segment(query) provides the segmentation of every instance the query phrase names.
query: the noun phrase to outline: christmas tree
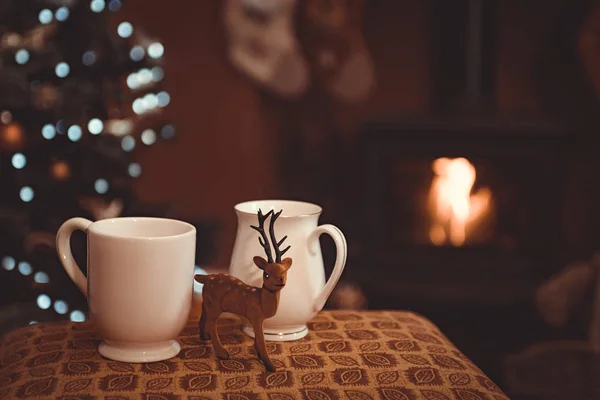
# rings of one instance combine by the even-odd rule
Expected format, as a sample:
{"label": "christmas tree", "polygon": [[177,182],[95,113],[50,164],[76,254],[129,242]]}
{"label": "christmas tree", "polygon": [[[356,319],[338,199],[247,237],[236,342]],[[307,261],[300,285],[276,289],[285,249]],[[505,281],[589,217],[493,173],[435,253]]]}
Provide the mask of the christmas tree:
{"label": "christmas tree", "polygon": [[[13,312],[34,321],[60,318],[85,319],[86,301],[63,271],[54,249],[54,237],[59,226],[68,218],[79,216],[94,220],[111,217],[133,215],[165,216],[168,210],[162,207],[149,208],[136,200],[131,188],[132,180],[140,176],[142,168],[133,158],[132,149],[174,139],[175,127],[162,117],[162,111],[170,102],[169,94],[160,87],[164,73],[161,66],[164,50],[160,41],[152,40],[129,22],[119,17],[123,0],[0,0],[0,238],[0,305],[10,312],[6,305],[16,305]],[[81,267],[85,270],[85,237],[74,236],[73,251]],[[199,246],[199,251],[207,252],[205,247]]]}

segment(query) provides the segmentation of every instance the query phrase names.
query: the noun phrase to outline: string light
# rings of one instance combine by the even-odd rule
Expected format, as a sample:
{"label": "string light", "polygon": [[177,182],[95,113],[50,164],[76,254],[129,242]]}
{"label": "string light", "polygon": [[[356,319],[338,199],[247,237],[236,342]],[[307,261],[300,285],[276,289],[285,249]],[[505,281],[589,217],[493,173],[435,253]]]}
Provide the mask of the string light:
{"label": "string light", "polygon": [[66,124],[64,120],[59,120],[56,125],[56,131],[60,134],[65,134],[66,132]]}
{"label": "string light", "polygon": [[23,131],[21,127],[18,123],[11,123],[3,128],[0,132],[1,136],[0,137],[0,141],[4,142],[4,144],[9,146],[9,148],[18,148],[22,145],[24,140],[24,136]]}
{"label": "string light", "polygon": [[27,63],[30,59],[30,55],[28,51],[24,49],[19,49],[15,54],[15,60],[17,63],[22,65]]}
{"label": "string light", "polygon": [[14,258],[9,256],[4,256],[2,259],[2,266],[4,270],[9,271],[13,270],[15,268],[16,264],[16,262]]}
{"label": "string light", "polygon": [[105,1],[103,0],[92,0],[90,4],[90,8],[93,12],[98,13],[99,13],[103,11],[105,7]]}
{"label": "string light", "polygon": [[11,111],[4,111],[0,113],[0,122],[2,122],[4,124],[8,124],[12,122],[12,114],[9,112]]}
{"label": "string light", "polygon": [[91,66],[95,63],[96,59],[96,55],[94,51],[88,50],[90,51],[87,51],[83,54],[82,59],[83,64],[87,66]]}
{"label": "string light", "polygon": [[195,265],[194,270],[194,274],[205,275],[207,275],[208,274],[206,270],[203,269],[197,265]]}
{"label": "string light", "polygon": [[61,62],[56,65],[55,70],[56,75],[61,78],[64,78],[69,75],[70,71],[70,69],[69,65],[65,62]]}
{"label": "string light", "polygon": [[43,126],[42,131],[42,135],[45,139],[49,140],[55,137],[56,133],[56,131],[55,127],[51,124],[47,124]]}
{"label": "string light", "polygon": [[88,129],[91,134],[96,135],[100,134],[104,128],[103,122],[99,119],[98,118],[94,118],[89,121],[88,125]]}
{"label": "string light", "polygon": [[109,10],[115,12],[117,11],[121,8],[122,4],[120,0],[111,0],[109,4]]}
{"label": "string light", "polygon": [[140,86],[137,73],[133,73],[129,74],[126,81],[129,88],[134,90],[138,88]]}
{"label": "string light", "polygon": [[163,126],[161,130],[161,137],[166,140],[172,139],[175,135],[175,129],[173,125],[169,124],[164,126]]}
{"label": "string light", "polygon": [[57,313],[62,314],[66,314],[68,311],[68,306],[66,302],[62,300],[58,300],[54,302],[54,308]]}
{"label": "string light", "polygon": [[133,150],[135,146],[135,140],[132,136],[128,135],[124,137],[123,138],[121,142],[121,146],[124,151],[129,152]]}
{"label": "string light", "polygon": [[144,107],[146,110],[150,110],[154,109],[158,106],[159,106],[160,102],[157,95],[151,93],[147,93],[143,98]]}
{"label": "string light", "polygon": [[70,316],[70,320],[73,322],[81,322],[85,321],[85,316],[83,312],[78,310],[75,310],[71,312]]}
{"label": "string light", "polygon": [[49,283],[49,277],[47,273],[40,271],[39,271],[35,273],[34,277],[34,281],[37,283],[42,284]]}
{"label": "string light", "polygon": [[126,135],[131,132],[133,128],[133,122],[127,119],[120,120],[114,119],[106,122],[106,130],[115,136],[122,136]]}
{"label": "string light", "polygon": [[156,141],[156,132],[151,129],[147,129],[142,132],[141,137],[141,142],[148,146],[154,144]]}
{"label": "string light", "polygon": [[152,80],[155,82],[160,82],[164,77],[164,70],[160,67],[154,67],[151,72],[152,74]]}
{"label": "string light", "polygon": [[32,273],[32,269],[31,265],[28,262],[22,261],[18,263],[18,270],[22,275],[27,276],[31,274]]}
{"label": "string light", "polygon": [[164,75],[164,71],[160,68],[154,68],[151,70],[147,68],[140,69],[138,72],[134,72],[128,75],[127,80],[127,84],[129,88],[134,90],[139,88],[142,86],[147,85],[154,81],[155,82],[162,80]]}
{"label": "string light", "polygon": [[140,175],[141,177],[142,169],[140,165],[141,164],[136,163],[130,163],[128,167],[128,171],[129,175],[133,178],[138,178]]}
{"label": "string light", "polygon": [[148,56],[154,59],[157,59],[163,56],[164,52],[164,47],[161,43],[157,42],[154,42],[148,46]]}
{"label": "string light", "polygon": [[34,192],[32,188],[28,186],[25,186],[20,189],[20,197],[23,202],[29,202],[33,200],[34,196]]}
{"label": "string light", "polygon": [[133,61],[137,62],[141,61],[144,57],[145,53],[144,49],[142,46],[136,45],[131,49],[130,53],[130,57]]}
{"label": "string light", "polygon": [[61,7],[55,12],[55,16],[57,20],[63,22],[67,20],[69,16],[70,13],[68,8],[66,7]]}
{"label": "string light", "polygon": [[57,180],[59,181],[63,181],[67,180],[70,176],[70,168],[68,164],[64,161],[60,160],[55,162],[52,166],[51,172],[53,177]]}
{"label": "string light", "polygon": [[137,79],[140,84],[143,85],[150,84],[148,83],[152,82],[153,78],[152,72],[148,69],[146,68],[142,68],[137,74]]}
{"label": "string light", "polygon": [[132,104],[132,108],[135,113],[139,115],[145,113],[146,111],[145,105],[143,99],[139,98],[138,97]]}
{"label": "string light", "polygon": [[36,302],[37,302],[38,307],[41,309],[48,309],[51,305],[51,300],[49,296],[45,294],[40,294],[37,298]]}
{"label": "string light", "polygon": [[80,140],[82,136],[82,132],[81,128],[77,125],[72,125],[68,130],[67,135],[70,140],[74,142]]}
{"label": "string light", "polygon": [[165,91],[163,91],[157,94],[156,96],[158,101],[158,106],[161,107],[166,107],[170,102],[170,95]]}
{"label": "string light", "polygon": [[133,31],[133,26],[128,22],[123,22],[121,23],[120,23],[117,29],[117,32],[120,37],[124,38],[128,38],[132,35]]}
{"label": "string light", "polygon": [[108,193],[107,192],[109,188],[109,183],[104,179],[97,179],[94,184],[94,187],[97,193],[102,194]]}
{"label": "string light", "polygon": [[43,9],[39,14],[39,19],[40,23],[44,24],[48,24],[52,21],[53,17],[53,13],[48,9]]}
{"label": "string light", "polygon": [[15,153],[11,159],[13,167],[17,169],[22,169],[26,166],[27,160],[25,156],[21,153]]}

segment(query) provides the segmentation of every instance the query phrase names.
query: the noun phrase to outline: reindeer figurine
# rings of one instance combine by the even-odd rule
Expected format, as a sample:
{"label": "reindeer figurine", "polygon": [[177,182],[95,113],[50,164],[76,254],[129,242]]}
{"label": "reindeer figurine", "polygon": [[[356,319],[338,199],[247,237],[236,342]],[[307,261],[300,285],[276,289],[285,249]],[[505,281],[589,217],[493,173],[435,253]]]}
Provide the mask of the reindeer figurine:
{"label": "reindeer figurine", "polygon": [[[263,321],[274,316],[277,311],[281,289],[286,285],[287,273],[292,264],[292,258],[281,259],[282,255],[288,251],[290,246],[280,251],[280,247],[287,237],[283,237],[279,242],[275,237],[274,225],[283,210],[276,213],[272,210],[265,215],[259,209],[258,216],[258,226],[250,226],[260,234],[259,241],[265,252],[268,260],[256,255],[253,260],[257,267],[263,270],[263,284],[261,288],[251,286],[232,276],[227,274],[195,275],[195,281],[204,284],[203,295],[202,313],[199,323],[200,339],[205,340],[212,339],[213,347],[217,356],[221,359],[228,359],[229,355],[218,337],[216,325],[217,320],[223,312],[234,313],[249,320],[254,332],[256,352],[268,371],[272,372],[276,370],[267,353],[263,330]],[[271,215],[269,231],[271,241],[275,254],[275,260],[273,260],[268,238],[264,228],[265,221]]]}

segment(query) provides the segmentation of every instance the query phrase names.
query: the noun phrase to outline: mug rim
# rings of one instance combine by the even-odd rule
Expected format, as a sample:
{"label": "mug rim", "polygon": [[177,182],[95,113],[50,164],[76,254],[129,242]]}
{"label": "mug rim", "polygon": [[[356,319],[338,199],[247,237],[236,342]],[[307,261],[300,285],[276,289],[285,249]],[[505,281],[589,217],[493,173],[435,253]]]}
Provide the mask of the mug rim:
{"label": "mug rim", "polygon": [[[110,238],[117,238],[121,240],[150,240],[154,241],[159,240],[172,240],[195,234],[197,229],[190,223],[180,220],[170,218],[154,217],[139,217],[131,216],[129,217],[120,217],[108,218],[95,221],[88,227],[88,232],[98,236]],[[103,225],[111,223],[133,221],[160,221],[174,223],[188,229],[184,232],[173,235],[157,236],[142,236],[118,234],[111,233],[99,230],[99,225]]]}
{"label": "mug rim", "polygon": [[288,218],[293,218],[313,216],[317,216],[321,214],[323,210],[322,207],[316,204],[304,201],[291,200],[281,199],[259,199],[257,200],[251,200],[245,201],[238,203],[234,206],[234,209],[237,213],[250,216],[256,216],[258,212],[253,212],[247,211],[242,209],[242,207],[255,203],[281,203],[296,204],[313,207],[316,210],[313,212],[301,213],[290,215],[286,215],[282,214],[279,218],[285,219]]}

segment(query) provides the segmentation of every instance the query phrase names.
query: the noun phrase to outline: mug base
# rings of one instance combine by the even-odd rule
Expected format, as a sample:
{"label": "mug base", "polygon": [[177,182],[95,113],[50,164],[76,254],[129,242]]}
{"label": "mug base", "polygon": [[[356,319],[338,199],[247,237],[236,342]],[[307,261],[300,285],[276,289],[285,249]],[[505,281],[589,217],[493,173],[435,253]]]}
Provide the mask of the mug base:
{"label": "mug base", "polygon": [[176,340],[162,342],[143,344],[144,345],[104,341],[100,344],[98,348],[99,353],[106,358],[117,361],[133,363],[141,363],[163,361],[175,357],[180,351],[180,345]]}
{"label": "mug base", "polygon": [[[301,325],[301,326],[280,330],[279,331],[275,330],[264,329],[264,335],[265,341],[293,341],[301,339],[308,335],[308,329],[307,325]],[[250,325],[244,325],[242,329],[245,334],[253,338],[255,337],[253,329]]]}

